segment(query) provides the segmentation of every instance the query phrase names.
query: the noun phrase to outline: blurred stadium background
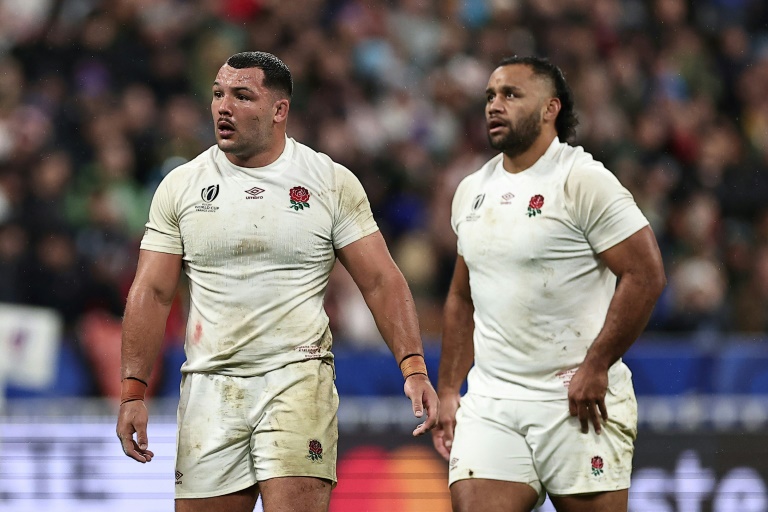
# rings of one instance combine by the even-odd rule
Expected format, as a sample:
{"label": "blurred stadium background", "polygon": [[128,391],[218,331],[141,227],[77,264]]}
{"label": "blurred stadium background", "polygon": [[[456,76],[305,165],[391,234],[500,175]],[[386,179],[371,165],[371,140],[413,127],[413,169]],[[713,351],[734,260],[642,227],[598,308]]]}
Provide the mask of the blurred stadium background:
{"label": "blurred stadium background", "polygon": [[[483,128],[483,90],[496,61],[510,54],[543,54],[562,67],[576,95],[581,124],[576,141],[604,162],[634,194],[658,236],[670,281],[645,334],[627,354],[640,402],[640,429],[630,507],[634,512],[768,512],[768,59],[768,2],[757,0],[0,0],[0,382],[5,400],[0,427],[0,511],[172,511],[174,410],[178,389],[186,306],[182,288],[170,317],[162,355],[151,383],[151,444],[158,456],[148,467],[124,459],[113,434],[118,391],[120,319],[151,195],[164,174],[214,143],[208,108],[211,81],[226,58],[239,50],[260,49],[276,53],[291,67],[296,85],[288,134],[346,164],[363,181],[381,228],[416,297],[432,376],[437,374],[441,308],[453,264],[455,239],[449,225],[450,198],[458,182],[490,156]],[[325,304],[334,329],[341,408],[340,482],[332,501],[332,511],[449,511],[445,465],[426,440],[409,438],[415,423],[401,389],[401,378],[348,274],[335,269]]]}

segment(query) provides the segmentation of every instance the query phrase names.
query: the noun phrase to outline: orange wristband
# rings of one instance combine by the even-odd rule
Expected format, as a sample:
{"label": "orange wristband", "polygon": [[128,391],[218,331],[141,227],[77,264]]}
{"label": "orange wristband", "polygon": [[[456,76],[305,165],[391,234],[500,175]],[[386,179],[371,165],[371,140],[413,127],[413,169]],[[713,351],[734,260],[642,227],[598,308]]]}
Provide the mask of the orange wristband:
{"label": "orange wristband", "polygon": [[133,377],[128,377],[122,380],[120,406],[128,402],[139,400],[143,401],[145,398],[145,393],[148,385],[145,382]]}
{"label": "orange wristband", "polygon": [[400,368],[404,379],[407,379],[410,375],[419,374],[427,375],[427,370],[424,358],[424,356],[420,354],[412,354],[405,357],[400,363]]}

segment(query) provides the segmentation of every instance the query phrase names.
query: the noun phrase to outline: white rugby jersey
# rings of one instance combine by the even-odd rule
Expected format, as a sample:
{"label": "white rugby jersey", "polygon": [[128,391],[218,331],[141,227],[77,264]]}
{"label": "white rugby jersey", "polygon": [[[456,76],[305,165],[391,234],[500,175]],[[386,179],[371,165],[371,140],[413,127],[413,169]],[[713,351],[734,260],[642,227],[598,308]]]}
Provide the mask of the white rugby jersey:
{"label": "white rugby jersey", "polygon": [[[498,155],[459,184],[452,203],[452,226],[458,236],[458,251],[468,265],[475,324],[474,340],[475,364],[468,377],[468,390],[486,396],[532,400],[563,398],[567,396],[567,384],[603,325],[616,283],[616,277],[596,255],[624,240],[648,224],[631,195],[607,169],[580,148],[561,143],[556,137],[543,156],[530,168],[517,174],[507,173],[502,166],[502,154]],[[629,369],[620,360],[609,370],[610,388],[631,382]]]}
{"label": "white rugby jersey", "polygon": [[378,230],[367,197],[358,179],[346,168],[327,157],[287,137],[285,151],[274,163],[262,168],[244,168],[233,165],[215,145],[193,160],[171,171],[160,184],[154,196],[141,249],[183,255],[184,270],[189,279],[190,307],[185,344],[186,359],[181,372],[210,372],[236,376],[259,375],[292,362],[308,359],[332,359],[328,318],[323,307],[324,294],[335,259],[334,251]]}

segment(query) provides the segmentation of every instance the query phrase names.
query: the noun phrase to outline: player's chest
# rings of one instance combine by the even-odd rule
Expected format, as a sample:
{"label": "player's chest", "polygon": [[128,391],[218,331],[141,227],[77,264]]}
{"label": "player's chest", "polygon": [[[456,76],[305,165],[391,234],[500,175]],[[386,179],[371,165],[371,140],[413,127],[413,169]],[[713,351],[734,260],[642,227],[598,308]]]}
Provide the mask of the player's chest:
{"label": "player's chest", "polygon": [[566,241],[577,241],[583,238],[573,224],[566,207],[561,189],[547,184],[518,187],[506,186],[503,182],[492,184],[477,191],[465,204],[458,220],[458,232],[465,259],[499,258],[511,261],[525,261],[541,258],[554,251]]}
{"label": "player's chest", "polygon": [[326,245],[330,239],[332,218],[326,189],[312,183],[276,183],[242,180],[234,181],[210,180],[194,187],[195,196],[189,197],[183,202],[179,215],[179,225],[186,255],[220,253],[224,255],[244,255],[276,252],[289,254],[296,251],[312,251]]}

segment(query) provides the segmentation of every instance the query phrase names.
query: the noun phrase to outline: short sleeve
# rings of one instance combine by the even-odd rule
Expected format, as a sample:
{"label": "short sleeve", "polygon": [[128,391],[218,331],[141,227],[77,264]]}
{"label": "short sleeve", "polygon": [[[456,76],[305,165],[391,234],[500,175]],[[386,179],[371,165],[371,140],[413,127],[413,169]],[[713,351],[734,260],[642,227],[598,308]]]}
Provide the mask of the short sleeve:
{"label": "short sleeve", "polygon": [[339,249],[377,231],[378,227],[374,219],[368,198],[361,183],[355,175],[345,167],[334,163],[337,179],[338,207],[332,233],[334,249]]}
{"label": "short sleeve", "polygon": [[459,220],[463,206],[465,203],[464,199],[467,193],[468,185],[468,181],[471,176],[464,178],[457,188],[452,201],[451,214],[451,225],[454,232],[457,236],[457,251],[458,255],[463,257],[463,250],[461,244],[461,239],[459,236]]}
{"label": "short sleeve", "polygon": [[574,167],[566,180],[565,189],[566,205],[579,228],[583,231],[589,243],[596,253],[601,253],[619,243],[649,224],[647,220],[640,210],[630,192],[622,186],[618,179],[602,165],[596,162],[589,162],[588,164]]}
{"label": "short sleeve", "polygon": [[174,254],[183,254],[183,246],[179,226],[179,218],[176,204],[172,199],[169,175],[162,180],[155,193],[150,208],[149,217],[141,244],[141,249]]}

